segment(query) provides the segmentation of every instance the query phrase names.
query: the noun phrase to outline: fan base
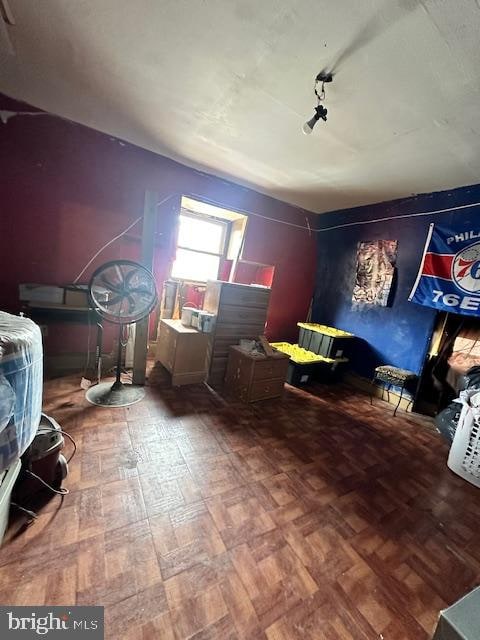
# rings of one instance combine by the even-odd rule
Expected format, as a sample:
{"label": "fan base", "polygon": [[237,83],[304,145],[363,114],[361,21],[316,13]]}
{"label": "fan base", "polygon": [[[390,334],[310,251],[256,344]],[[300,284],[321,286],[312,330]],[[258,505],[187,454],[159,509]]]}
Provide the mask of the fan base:
{"label": "fan base", "polygon": [[89,388],[86,393],[86,399],[92,404],[105,407],[122,407],[131,405],[138,402],[143,399],[145,395],[145,391],[143,387],[130,384],[116,383],[104,382]]}

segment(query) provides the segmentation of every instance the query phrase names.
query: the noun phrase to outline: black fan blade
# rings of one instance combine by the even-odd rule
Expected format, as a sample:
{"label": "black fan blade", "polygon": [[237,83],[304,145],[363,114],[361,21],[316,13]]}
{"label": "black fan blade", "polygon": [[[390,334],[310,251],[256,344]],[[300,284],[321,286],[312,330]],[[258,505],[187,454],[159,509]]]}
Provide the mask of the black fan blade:
{"label": "black fan blade", "polygon": [[129,294],[135,293],[151,297],[153,296],[151,289],[147,288],[137,287],[133,288],[127,290]]}
{"label": "black fan blade", "polygon": [[143,275],[144,275],[143,270],[137,267],[133,267],[125,276],[125,284],[128,286],[133,277],[138,274]]}
{"label": "black fan blade", "polygon": [[135,310],[136,305],[134,297],[128,294],[127,293],[127,298],[129,302],[129,313],[132,314]]}
{"label": "black fan blade", "polygon": [[113,298],[102,303],[102,306],[107,307],[107,308],[115,305],[122,302],[124,300],[125,296],[124,294],[120,294]]}
{"label": "black fan blade", "polygon": [[115,293],[121,293],[122,289],[122,286],[117,284],[112,283],[106,276],[106,275],[102,274],[101,276],[101,280],[104,285],[108,288]]}

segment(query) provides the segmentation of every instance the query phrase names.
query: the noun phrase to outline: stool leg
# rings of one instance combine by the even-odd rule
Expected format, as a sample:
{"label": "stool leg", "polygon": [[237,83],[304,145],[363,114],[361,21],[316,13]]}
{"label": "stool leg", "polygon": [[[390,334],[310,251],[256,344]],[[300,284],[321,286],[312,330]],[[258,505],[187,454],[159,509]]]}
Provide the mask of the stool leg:
{"label": "stool leg", "polygon": [[393,414],[395,418],[396,414],[396,413],[399,407],[403,396],[404,386],[403,384],[401,387],[401,393],[397,404],[395,408],[394,412]]}

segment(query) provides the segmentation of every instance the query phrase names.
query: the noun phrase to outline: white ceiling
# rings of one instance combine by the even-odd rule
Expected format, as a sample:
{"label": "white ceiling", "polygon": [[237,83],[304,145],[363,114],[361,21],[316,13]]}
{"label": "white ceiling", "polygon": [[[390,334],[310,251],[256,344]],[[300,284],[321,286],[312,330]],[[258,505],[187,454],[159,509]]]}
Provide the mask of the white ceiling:
{"label": "white ceiling", "polygon": [[[18,24],[7,28],[17,55],[0,54],[0,92],[194,166],[225,177],[313,211],[320,212],[479,182],[480,138],[480,1],[476,0],[43,0],[8,0]],[[314,110],[313,79],[321,68],[334,65],[336,76],[327,90],[328,123],[319,122],[311,136],[303,136],[301,126]]]}

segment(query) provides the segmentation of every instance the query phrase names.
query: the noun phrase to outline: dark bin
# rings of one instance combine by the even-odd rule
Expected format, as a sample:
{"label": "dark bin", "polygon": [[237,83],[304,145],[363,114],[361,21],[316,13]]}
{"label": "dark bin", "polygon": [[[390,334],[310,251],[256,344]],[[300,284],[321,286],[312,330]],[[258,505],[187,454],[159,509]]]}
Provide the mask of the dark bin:
{"label": "dark bin", "polygon": [[348,360],[339,360],[332,362],[323,362],[307,363],[303,364],[290,361],[287,373],[287,382],[294,386],[301,386],[306,385],[314,381],[327,384],[338,382],[341,380],[348,364]]}
{"label": "dark bin", "polygon": [[307,351],[311,351],[310,346],[311,337],[313,333],[314,332],[309,329],[307,329],[303,327],[300,327],[299,336],[299,343],[298,341],[299,346],[307,350]]}
{"label": "dark bin", "polygon": [[346,337],[335,337],[324,335],[322,343],[322,352],[319,354],[332,359],[343,357],[349,357],[350,355],[349,351],[352,345],[352,338]]}
{"label": "dark bin", "polygon": [[299,386],[308,384],[313,381],[313,368],[316,366],[313,364],[301,364],[290,361],[287,372],[287,376],[286,380],[288,384],[295,386]]}
{"label": "dark bin", "polygon": [[322,349],[323,345],[323,341],[328,337],[317,331],[310,330],[311,337],[310,340],[310,346],[309,350],[319,355],[323,355],[323,351]]}
{"label": "dark bin", "polygon": [[315,380],[322,383],[329,384],[339,382],[343,379],[344,374],[348,367],[348,360],[342,358],[330,363],[318,363],[314,375]]}
{"label": "dark bin", "polygon": [[328,358],[350,357],[351,353],[352,341],[354,338],[353,334],[330,327],[313,323],[298,323],[299,329],[299,346],[318,355]]}

